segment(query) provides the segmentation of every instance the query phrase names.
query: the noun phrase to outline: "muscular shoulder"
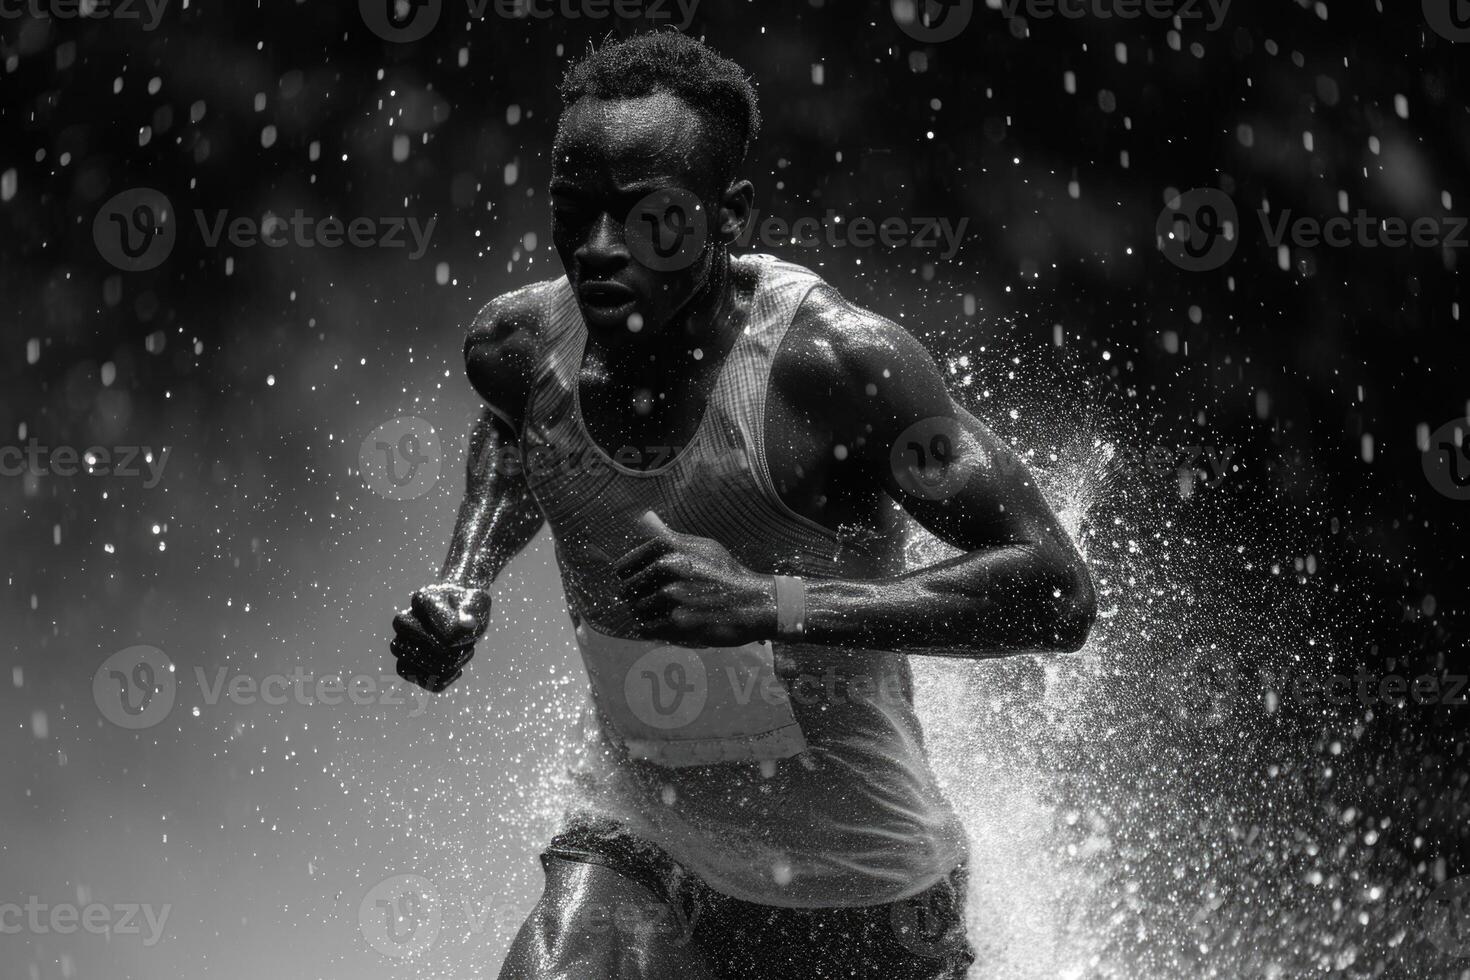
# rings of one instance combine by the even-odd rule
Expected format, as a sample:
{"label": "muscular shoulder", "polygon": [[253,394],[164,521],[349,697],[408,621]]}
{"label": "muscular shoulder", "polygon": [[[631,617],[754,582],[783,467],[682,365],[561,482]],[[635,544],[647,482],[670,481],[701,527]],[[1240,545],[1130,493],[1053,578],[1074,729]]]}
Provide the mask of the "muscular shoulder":
{"label": "muscular shoulder", "polygon": [[517,427],[539,362],[542,325],[555,280],[532,284],[497,297],[485,305],[472,321],[466,337],[464,350],[467,376],[477,391],[493,410]]}
{"label": "muscular shoulder", "polygon": [[846,419],[867,429],[884,428],[901,417],[939,415],[949,410],[949,396],[933,357],[910,332],[890,320],[849,302],[825,283],[811,290],[794,318],[773,367],[774,382],[791,403],[805,405],[809,410],[827,417],[840,432]]}

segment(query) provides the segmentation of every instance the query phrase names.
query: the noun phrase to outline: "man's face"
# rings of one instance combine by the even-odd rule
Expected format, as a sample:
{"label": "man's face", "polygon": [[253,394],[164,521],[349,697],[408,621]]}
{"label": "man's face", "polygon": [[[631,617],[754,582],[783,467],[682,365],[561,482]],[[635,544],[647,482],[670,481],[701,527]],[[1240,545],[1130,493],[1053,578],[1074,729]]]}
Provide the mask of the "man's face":
{"label": "man's face", "polygon": [[[725,188],[713,186],[719,169],[699,114],[679,98],[663,91],[642,98],[611,100],[584,97],[565,111],[556,141],[552,174],[553,240],[589,329],[607,343],[617,343],[641,332],[656,332],[675,319],[704,284],[712,264],[710,244],[718,238],[718,209],[711,213]],[[696,200],[702,205],[703,214],[689,214]],[[651,256],[649,241],[659,248]]]}

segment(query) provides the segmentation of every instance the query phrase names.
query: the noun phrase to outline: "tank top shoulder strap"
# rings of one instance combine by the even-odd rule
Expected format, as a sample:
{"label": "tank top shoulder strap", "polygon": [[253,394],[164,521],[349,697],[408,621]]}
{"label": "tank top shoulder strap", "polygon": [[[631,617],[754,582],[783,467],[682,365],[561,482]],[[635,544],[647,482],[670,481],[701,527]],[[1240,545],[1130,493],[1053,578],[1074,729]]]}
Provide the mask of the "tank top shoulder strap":
{"label": "tank top shoulder strap", "polygon": [[573,292],[566,276],[547,284],[543,304],[540,372],[552,374],[565,385],[574,376],[577,366],[574,362],[580,355],[585,327]]}
{"label": "tank top shoulder strap", "polygon": [[585,329],[575,298],[566,277],[545,284],[539,289],[540,311],[537,361],[525,409],[525,426],[528,431],[541,429],[567,414],[570,408],[582,342],[582,333]]}
{"label": "tank top shoulder strap", "polygon": [[800,307],[811,290],[823,282],[819,276],[805,268],[768,255],[756,255],[740,260],[759,264],[760,275],[744,336],[731,350],[732,362],[725,368],[723,390],[717,393],[718,408],[744,436],[746,444],[752,451],[754,468],[766,491],[772,494],[766,462],[764,420],[771,370],[777,352]]}

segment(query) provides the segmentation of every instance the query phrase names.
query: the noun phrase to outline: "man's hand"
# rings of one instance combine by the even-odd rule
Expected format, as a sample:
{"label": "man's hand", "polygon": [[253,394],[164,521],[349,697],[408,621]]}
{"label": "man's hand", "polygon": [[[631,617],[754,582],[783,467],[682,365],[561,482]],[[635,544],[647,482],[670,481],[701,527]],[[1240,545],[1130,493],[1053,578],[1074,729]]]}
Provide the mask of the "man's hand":
{"label": "man's hand", "polygon": [[777,619],[772,577],[759,574],[741,565],[722,544],[707,538],[675,532],[650,510],[640,520],[654,535],[653,539],[633,549],[617,561],[615,569],[622,582],[622,597],[640,621],[646,637],[694,646],[737,646],[774,637]]}
{"label": "man's hand", "polygon": [[434,693],[440,693],[461,676],[463,668],[473,656],[474,645],[488,627],[491,602],[489,594],[483,590],[445,583],[426,587],[413,594],[410,609],[400,612],[393,621],[395,636],[389,648],[396,658],[398,675]]}

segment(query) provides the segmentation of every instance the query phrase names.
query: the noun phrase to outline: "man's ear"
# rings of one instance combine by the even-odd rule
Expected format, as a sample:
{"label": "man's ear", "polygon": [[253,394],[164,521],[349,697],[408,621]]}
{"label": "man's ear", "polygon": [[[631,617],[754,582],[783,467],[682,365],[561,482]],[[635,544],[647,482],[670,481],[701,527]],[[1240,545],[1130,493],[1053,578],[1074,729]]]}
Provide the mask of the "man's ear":
{"label": "man's ear", "polygon": [[745,179],[737,179],[731,183],[722,196],[716,226],[716,235],[719,241],[726,245],[732,244],[741,238],[753,215],[754,188],[752,183]]}

